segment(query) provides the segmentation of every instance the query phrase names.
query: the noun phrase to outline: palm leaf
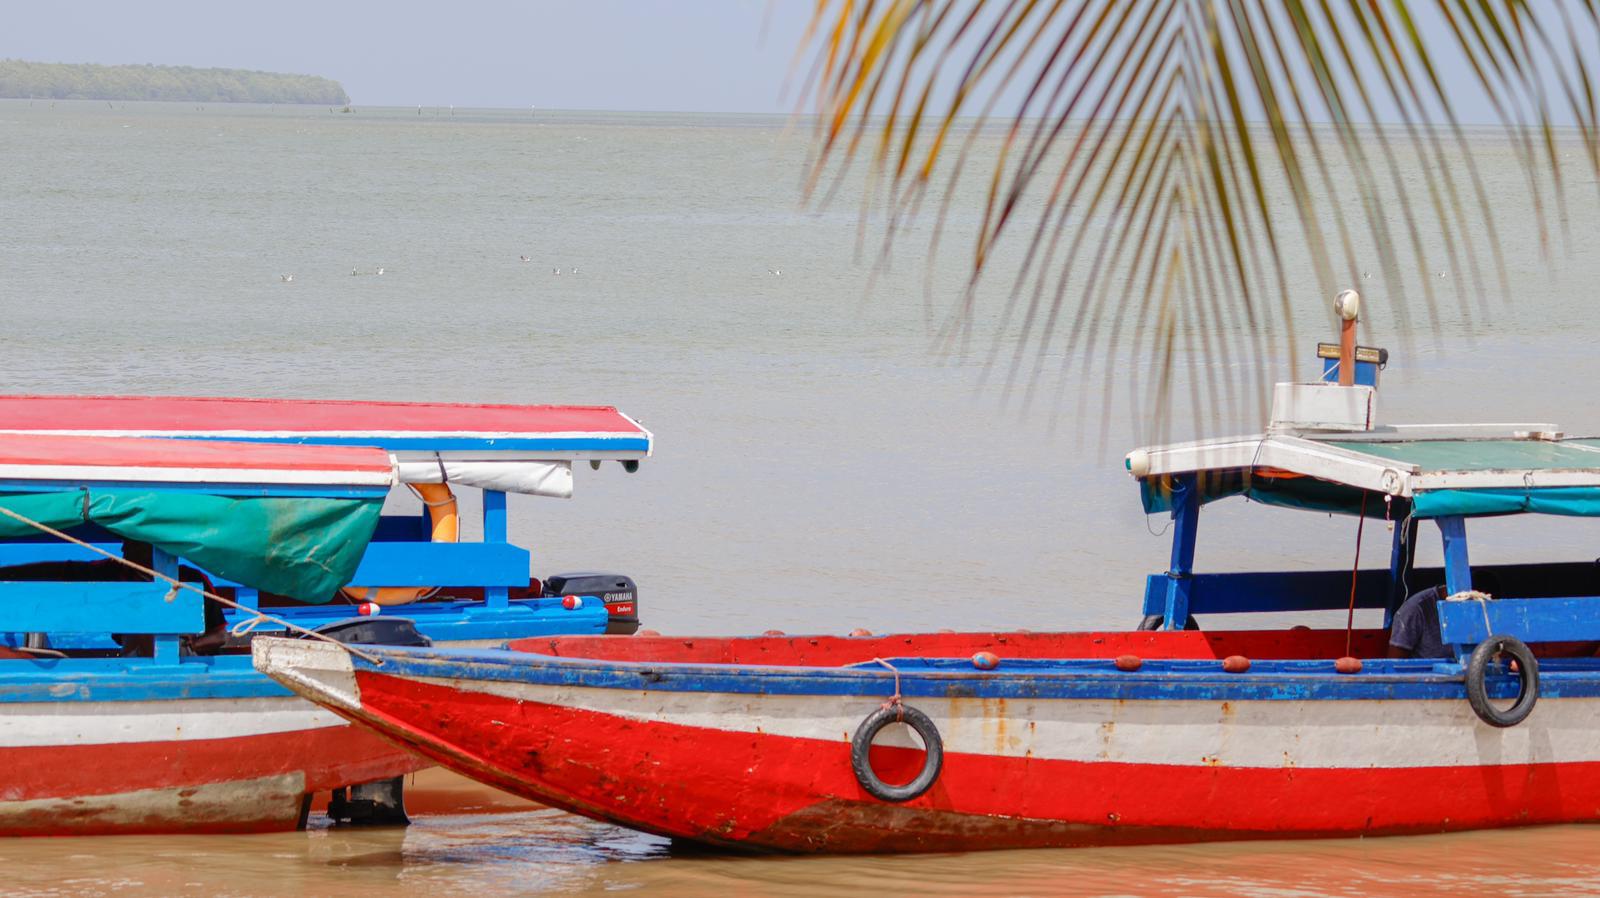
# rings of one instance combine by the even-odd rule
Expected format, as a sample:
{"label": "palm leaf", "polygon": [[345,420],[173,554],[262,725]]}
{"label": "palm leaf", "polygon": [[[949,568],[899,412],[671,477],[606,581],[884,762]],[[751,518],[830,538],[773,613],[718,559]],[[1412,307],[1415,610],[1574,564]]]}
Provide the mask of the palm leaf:
{"label": "palm leaf", "polygon": [[[1482,93],[1503,128],[1540,228],[1563,200],[1559,125],[1570,119],[1582,137],[1589,170],[1600,171],[1595,90],[1585,51],[1600,35],[1598,0],[819,0],[804,44],[816,57],[805,95],[817,114],[816,152],[808,163],[810,189],[838,192],[859,156],[868,169],[861,225],[884,221],[879,262],[889,259],[896,237],[932,198],[931,254],[950,237],[953,199],[968,180],[982,186],[967,286],[935,322],[940,349],[965,352],[980,330],[988,335],[987,371],[1027,408],[1055,385],[1055,408],[1083,373],[1125,371],[1136,419],[1204,431],[1208,421],[1264,412],[1267,376],[1297,366],[1305,309],[1331,323],[1327,300],[1375,266],[1384,288],[1368,318],[1402,340],[1419,325],[1439,332],[1447,315],[1481,316],[1491,296],[1510,293],[1492,195],[1480,174],[1476,133],[1455,112],[1469,92]],[[1450,80],[1441,63],[1450,60],[1471,76]],[[1174,390],[1179,374],[1192,381],[1181,406]]]}

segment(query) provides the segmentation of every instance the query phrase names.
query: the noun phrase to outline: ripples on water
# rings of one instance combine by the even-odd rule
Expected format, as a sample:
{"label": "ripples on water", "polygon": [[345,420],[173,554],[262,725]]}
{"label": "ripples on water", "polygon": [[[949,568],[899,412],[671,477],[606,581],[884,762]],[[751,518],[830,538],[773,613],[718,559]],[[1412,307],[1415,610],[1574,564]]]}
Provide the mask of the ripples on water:
{"label": "ripples on water", "polygon": [[[1166,542],[1148,527],[1119,463],[1138,411],[1114,405],[1100,453],[1098,375],[1073,383],[1092,423],[1060,426],[1003,411],[994,392],[973,395],[980,359],[931,359],[922,288],[932,283],[935,308],[963,284],[965,241],[932,260],[909,238],[880,292],[864,300],[852,203],[819,212],[798,207],[805,140],[774,118],[458,112],[455,118],[362,108],[350,116],[309,109],[0,102],[0,313],[5,391],[207,393],[391,399],[616,403],[657,431],[659,452],[636,476],[581,470],[574,502],[513,502],[513,526],[543,571],[614,567],[639,578],[647,625],[672,633],[845,632],[852,628],[1126,627],[1136,620],[1143,575],[1166,565]],[[743,858],[675,850],[664,841],[552,812],[422,819],[407,832],[332,831],[252,837],[0,841],[0,893],[12,895],[497,895],[641,890],[652,895],[1416,895],[1592,895],[1600,892],[1595,829],[1576,827],[1386,840],[1237,844],[898,858]],[[1519,225],[1521,177],[1491,145],[1480,162],[1502,217],[1514,296],[1490,298],[1493,327],[1454,314],[1403,344],[1388,331],[1382,278],[1361,282],[1374,341],[1397,350],[1379,404],[1385,421],[1514,420],[1555,422],[1571,433],[1600,433],[1591,299],[1600,253],[1542,254],[1537,230]],[[1222,503],[1207,510],[1197,560],[1206,570],[1338,567],[1349,563],[1353,524],[1312,515]],[[1600,553],[1600,525],[1572,521],[1475,523],[1474,557],[1485,562],[1591,558]],[[1593,196],[1574,192],[1567,227],[1582,240],[1597,232]],[[1308,345],[1327,326],[1326,297],[1297,294]],[[1388,559],[1385,528],[1370,526],[1364,559]]]}
{"label": "ripples on water", "polygon": [[0,844],[5,894],[22,898],[69,896],[348,896],[491,896],[542,893],[574,895],[635,892],[652,896],[737,896],[741,898],[869,894],[889,896],[1160,896],[1293,898],[1488,894],[1513,898],[1600,896],[1600,861],[1593,849],[1600,832],[1592,827],[1556,827],[1436,836],[1359,840],[1230,843],[1195,846],[1054,850],[892,857],[745,857],[681,848],[660,839],[550,810],[503,815],[423,818],[404,830],[315,830],[301,834],[191,838],[134,837],[25,840]]}

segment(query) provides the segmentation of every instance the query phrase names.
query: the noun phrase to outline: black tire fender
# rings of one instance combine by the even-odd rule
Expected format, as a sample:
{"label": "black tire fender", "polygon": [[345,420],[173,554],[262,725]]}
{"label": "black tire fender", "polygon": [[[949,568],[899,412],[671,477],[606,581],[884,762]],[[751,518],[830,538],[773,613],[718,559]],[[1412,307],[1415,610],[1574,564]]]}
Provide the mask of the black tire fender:
{"label": "black tire fender", "polygon": [[[1467,699],[1474,712],[1487,724],[1501,728],[1515,726],[1527,718],[1537,702],[1539,687],[1538,663],[1530,648],[1517,637],[1492,635],[1476,647],[1466,664],[1464,676]],[[1517,662],[1520,692],[1514,704],[1504,710],[1490,703],[1486,681],[1490,662],[1499,655],[1508,655]]]}
{"label": "black tire fender", "polygon": [[[943,754],[942,739],[932,719],[916,708],[902,704],[894,704],[878,709],[862,721],[851,740],[851,762],[855,777],[864,790],[875,797],[888,802],[905,802],[919,797],[934,785],[942,772]],[[884,782],[871,767],[869,753],[873,740],[886,726],[900,721],[911,727],[923,741],[925,752],[924,765],[914,779],[904,785],[892,785]]]}
{"label": "black tire fender", "polygon": [[[1150,615],[1143,618],[1135,629],[1139,631],[1156,631],[1161,629],[1165,619],[1163,615]],[[1198,631],[1200,628],[1193,616],[1187,616],[1183,630],[1188,631]]]}

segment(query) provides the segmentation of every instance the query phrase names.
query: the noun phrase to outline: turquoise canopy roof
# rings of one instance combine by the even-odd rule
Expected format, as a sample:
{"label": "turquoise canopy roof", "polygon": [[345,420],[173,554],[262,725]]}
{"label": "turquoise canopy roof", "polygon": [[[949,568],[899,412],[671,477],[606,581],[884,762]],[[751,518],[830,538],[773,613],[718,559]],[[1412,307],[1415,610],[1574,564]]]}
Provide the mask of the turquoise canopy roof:
{"label": "turquoise canopy roof", "polygon": [[1148,513],[1170,510],[1172,485],[1177,477],[1195,475],[1203,502],[1238,494],[1268,504],[1350,514],[1359,513],[1365,500],[1369,515],[1388,497],[1392,515],[1410,514],[1422,518],[1530,513],[1600,517],[1600,439],[1564,439],[1557,433],[1519,431],[1491,436],[1443,437],[1392,429],[1369,434],[1320,437],[1300,434],[1278,434],[1142,450],[1141,463],[1164,468],[1139,477],[1143,506]]}

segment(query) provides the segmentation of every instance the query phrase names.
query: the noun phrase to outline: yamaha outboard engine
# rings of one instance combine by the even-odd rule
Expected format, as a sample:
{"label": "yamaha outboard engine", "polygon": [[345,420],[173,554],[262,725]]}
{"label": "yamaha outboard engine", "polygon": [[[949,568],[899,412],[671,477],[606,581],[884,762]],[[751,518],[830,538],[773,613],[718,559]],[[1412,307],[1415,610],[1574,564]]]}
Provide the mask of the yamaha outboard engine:
{"label": "yamaha outboard engine", "polygon": [[633,635],[639,628],[637,586],[631,578],[620,574],[589,572],[575,572],[549,576],[543,581],[544,595],[558,597],[565,596],[596,597],[605,604],[608,612],[607,634]]}
{"label": "yamaha outboard engine", "polygon": [[[338,788],[333,791],[328,808],[328,816],[336,821],[361,826],[406,825],[410,822],[403,805],[403,776],[390,779]],[[422,647],[431,646],[431,641],[417,630],[414,621],[406,618],[376,617],[352,617],[331,622],[317,628],[315,632],[342,643]]]}

